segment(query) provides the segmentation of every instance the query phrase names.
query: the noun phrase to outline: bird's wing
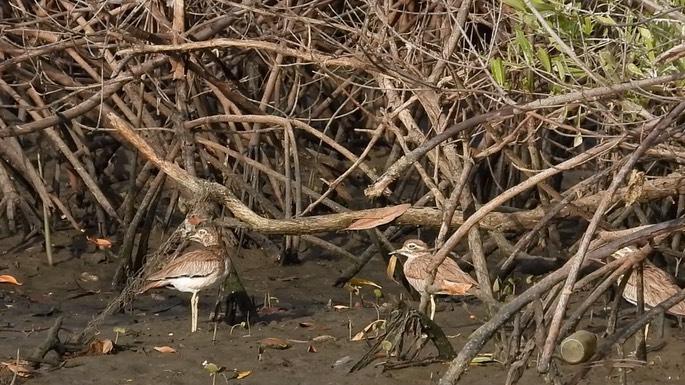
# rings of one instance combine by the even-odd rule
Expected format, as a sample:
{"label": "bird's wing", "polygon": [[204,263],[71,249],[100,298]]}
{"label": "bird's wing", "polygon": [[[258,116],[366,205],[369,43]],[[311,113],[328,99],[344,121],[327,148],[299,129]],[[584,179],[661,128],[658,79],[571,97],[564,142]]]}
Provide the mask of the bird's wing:
{"label": "bird's wing", "polygon": [[187,277],[204,277],[224,267],[224,256],[218,251],[208,248],[204,248],[188,252],[173,260],[167,265],[157,272],[152,274],[145,279],[149,281],[158,281],[172,278]]}
{"label": "bird's wing", "polygon": [[[667,273],[648,261],[644,261],[643,268],[644,298],[645,305],[649,307],[653,307],[664,301],[677,293],[681,290],[671,275]],[[667,312],[674,315],[681,316],[685,316],[685,302],[680,302],[670,308]],[[637,285],[637,276],[634,271],[629,278],[629,284]],[[635,302],[638,300],[636,296]]]}
{"label": "bird's wing", "polygon": [[[441,284],[441,294],[462,295],[466,293],[473,287],[478,287],[477,282],[468,274],[463,271],[454,260],[447,258],[440,267],[437,273],[435,282]],[[428,277],[428,270],[431,260],[428,258],[414,258],[407,261],[408,268],[404,270],[405,277],[416,280],[426,280]]]}
{"label": "bird's wing", "polygon": [[468,274],[463,271],[453,259],[446,258],[438,271],[436,278],[436,282],[441,282],[442,289],[446,294],[459,295],[465,294],[473,287],[477,287],[478,283]]}

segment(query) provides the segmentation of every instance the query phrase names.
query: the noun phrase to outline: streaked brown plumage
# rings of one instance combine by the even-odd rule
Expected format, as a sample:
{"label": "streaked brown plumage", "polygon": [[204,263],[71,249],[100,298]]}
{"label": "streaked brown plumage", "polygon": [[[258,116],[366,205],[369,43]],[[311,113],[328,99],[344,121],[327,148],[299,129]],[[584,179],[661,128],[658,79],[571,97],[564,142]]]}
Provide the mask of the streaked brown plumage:
{"label": "streaked brown plumage", "polygon": [[[651,308],[656,306],[670,297],[678,293],[681,289],[676,283],[672,276],[659,268],[649,261],[645,259],[643,262],[643,288],[644,304],[646,308]],[[637,305],[637,275],[634,271],[629,277],[622,295],[624,299],[634,305]],[[666,313],[678,316],[685,316],[685,300],[670,308]],[[629,246],[619,250],[613,254],[614,258],[621,258],[637,250]],[[624,276],[621,276],[618,281],[620,283]]]}
{"label": "streaked brown plumage", "polygon": [[[408,282],[420,293],[426,292],[426,281],[429,277],[429,267],[431,263],[432,252],[424,242],[420,240],[412,239],[406,241],[401,248],[392,252],[392,254],[399,254],[407,257],[407,261],[403,265],[404,274]],[[446,258],[444,262],[439,266],[434,283],[441,290],[430,295],[431,305],[431,314],[430,318],[433,319],[435,311],[435,305],[433,294],[461,295],[465,295],[471,288],[478,287],[478,283],[468,274],[463,271],[453,259]]]}
{"label": "streaked brown plumage", "polygon": [[201,249],[190,251],[173,260],[159,271],[145,278],[150,282],[142,288],[140,293],[159,287],[170,286],[179,291],[192,293],[191,302],[191,331],[195,332],[197,327],[199,291],[209,288],[223,281],[227,276],[230,270],[230,259],[220,240],[219,231],[210,227],[206,227],[196,230],[189,239],[202,243],[205,247]]}

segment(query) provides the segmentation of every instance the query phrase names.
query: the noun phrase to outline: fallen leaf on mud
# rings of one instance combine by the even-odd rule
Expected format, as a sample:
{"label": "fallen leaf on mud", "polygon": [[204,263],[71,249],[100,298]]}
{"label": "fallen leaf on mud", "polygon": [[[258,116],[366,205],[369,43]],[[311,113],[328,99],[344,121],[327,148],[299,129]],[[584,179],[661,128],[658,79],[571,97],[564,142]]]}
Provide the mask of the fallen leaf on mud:
{"label": "fallen leaf on mud", "polygon": [[176,351],[174,348],[167,346],[162,346],[160,347],[154,347],[154,351],[155,350],[161,353],[176,353]]}
{"label": "fallen leaf on mud", "polygon": [[409,209],[412,205],[407,203],[408,204],[403,204],[394,206],[390,206],[377,209],[369,210],[364,217],[357,220],[343,230],[365,230],[374,228],[378,226],[386,224],[392,221],[401,215]]}
{"label": "fallen leaf on mud", "polygon": [[349,306],[343,305],[335,305],[331,307],[335,310],[340,310],[349,309]]}
{"label": "fallen leaf on mud", "polygon": [[277,338],[266,338],[259,341],[260,346],[266,348],[274,349],[278,350],[282,350],[290,348],[292,345],[285,341],[281,339]]}
{"label": "fallen leaf on mud", "polygon": [[248,376],[253,372],[251,371],[242,371],[237,373],[236,379],[242,379]]}
{"label": "fallen leaf on mud", "polygon": [[112,244],[109,240],[101,238],[92,238],[86,235],[86,239],[90,242],[94,244],[99,247],[106,248],[111,248]]}
{"label": "fallen leaf on mud", "polygon": [[318,342],[333,341],[337,341],[337,338],[331,335],[321,335],[313,338],[312,341]]}
{"label": "fallen leaf on mud", "polygon": [[318,351],[314,346],[310,345],[309,346],[307,351],[310,353],[318,353]]}
{"label": "fallen leaf on mud", "polygon": [[262,361],[263,355],[267,349],[283,350],[291,347],[292,345],[281,339],[277,338],[266,338],[259,341],[258,352],[258,361]]}
{"label": "fallen leaf on mud", "polygon": [[93,274],[87,272],[83,272],[80,276],[80,279],[85,282],[94,282],[99,281],[99,277]]}
{"label": "fallen leaf on mud", "polygon": [[299,327],[304,328],[314,328],[315,326],[316,325],[312,322],[300,322],[298,325]]}
{"label": "fallen leaf on mud", "polygon": [[31,377],[34,373],[34,371],[30,369],[30,362],[23,360],[17,360],[19,361],[7,362],[0,362],[0,364],[6,367],[13,373],[17,375],[18,377],[27,378]]}
{"label": "fallen leaf on mud", "polygon": [[377,320],[372,322],[368,325],[361,331],[352,337],[351,341],[359,341],[372,338],[376,337],[369,337],[368,334],[373,331],[379,332],[377,331],[385,328],[386,322],[385,320]]}
{"label": "fallen leaf on mud", "polygon": [[107,339],[103,341],[102,348],[102,353],[104,354],[108,354],[113,351],[114,346],[113,342],[109,339]]}
{"label": "fallen leaf on mud", "polygon": [[23,283],[18,282],[13,276],[7,275],[0,275],[0,283],[8,283],[20,286]]}
{"label": "fallen leaf on mud", "polygon": [[114,345],[110,339],[100,340],[95,339],[90,345],[87,354],[99,355],[112,353]]}
{"label": "fallen leaf on mud", "polygon": [[337,360],[332,366],[334,368],[344,365],[352,361],[352,359],[350,356],[346,356],[342,358]]}
{"label": "fallen leaf on mud", "polygon": [[382,287],[374,282],[366,279],[354,277],[347,282],[348,283],[353,286],[371,286],[380,289],[382,289]]}
{"label": "fallen leaf on mud", "polygon": [[487,354],[479,354],[474,358],[471,360],[469,365],[476,366],[480,366],[491,363],[497,363],[498,361],[494,359],[494,355],[490,353],[485,353]]}

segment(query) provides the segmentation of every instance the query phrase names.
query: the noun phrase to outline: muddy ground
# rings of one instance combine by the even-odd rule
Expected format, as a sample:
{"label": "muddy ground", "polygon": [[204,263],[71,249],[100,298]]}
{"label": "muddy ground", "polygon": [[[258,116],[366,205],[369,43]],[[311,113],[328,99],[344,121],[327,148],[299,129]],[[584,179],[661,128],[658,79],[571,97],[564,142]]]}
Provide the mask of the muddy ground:
{"label": "muddy ground", "polygon": [[[216,343],[212,343],[214,324],[207,321],[217,293],[213,289],[201,294],[199,332],[190,334],[189,294],[163,289],[142,295],[122,313],[115,314],[101,325],[99,339],[115,339],[114,327],[124,327],[128,334],[119,337],[118,343],[127,347],[116,354],[71,358],[60,370],[43,370],[29,384],[212,384],[212,379],[202,366],[203,361],[212,362],[231,370],[252,371],[249,376],[231,383],[268,385],[273,384],[435,384],[448,367],[445,363],[383,372],[380,366],[371,366],[350,375],[349,369],[368,350],[367,342],[349,342],[349,323],[354,334],[379,317],[376,308],[369,304],[376,301],[370,289],[362,289],[367,306],[334,311],[329,305],[348,305],[349,297],[347,290],[330,286],[338,273],[348,266],[346,262],[331,258],[319,251],[311,250],[304,254],[301,266],[281,267],[274,263],[273,257],[252,249],[234,260],[244,283],[259,305],[267,294],[272,297],[272,306],[281,309],[265,316],[262,322],[252,323],[250,329],[234,328],[222,323],[218,325]],[[94,248],[78,255],[71,250],[72,237],[77,233],[63,232],[56,237],[56,267],[47,267],[44,250],[37,243],[19,252],[3,253],[20,242],[18,237],[0,239],[0,274],[11,274],[24,283],[21,287],[0,283],[0,361],[9,361],[19,353],[26,354],[42,342],[48,329],[59,315],[64,316],[62,340],[77,333],[117,295],[109,285],[117,265],[116,259],[95,263]],[[685,332],[666,323],[665,338],[650,337],[650,345],[666,341],[664,348],[650,354],[646,364],[629,363],[628,384],[685,384]],[[477,301],[468,303],[471,318],[461,303],[442,303],[436,317],[457,350],[463,345],[467,336],[484,322],[485,310]],[[507,369],[497,363],[470,368],[459,384],[505,384]],[[386,295],[407,295],[403,288],[385,277],[385,264],[377,257],[358,275],[381,284]],[[618,370],[608,368],[617,362],[613,357],[592,369],[585,384],[619,384]],[[286,350],[268,350],[258,362],[258,342],[269,336],[289,341],[293,346]],[[528,384],[543,381],[530,366],[519,383]],[[600,332],[606,319],[600,315],[583,324]],[[561,363],[560,367],[568,379],[577,368]],[[97,281],[85,282],[80,278],[84,271],[98,277]],[[153,347],[171,346],[177,353],[158,353]],[[349,362],[333,368],[334,362],[349,356]],[[216,384],[226,383],[222,377],[217,377]],[[425,354],[435,354],[432,346]]]}

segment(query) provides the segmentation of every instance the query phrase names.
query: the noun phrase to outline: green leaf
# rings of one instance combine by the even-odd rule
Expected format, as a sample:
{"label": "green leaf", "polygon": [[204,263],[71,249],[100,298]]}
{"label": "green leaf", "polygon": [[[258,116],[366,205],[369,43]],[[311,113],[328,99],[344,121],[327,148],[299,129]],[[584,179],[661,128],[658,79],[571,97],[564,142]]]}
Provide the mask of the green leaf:
{"label": "green leaf", "polygon": [[563,56],[557,56],[551,59],[555,70],[557,71],[557,75],[560,80],[565,81],[566,73],[566,64],[563,60]]}
{"label": "green leaf", "polygon": [[594,25],[593,21],[591,17],[584,17],[583,20],[583,35],[588,36],[592,35],[593,29],[594,29]]}
{"label": "green leaf", "polygon": [[532,64],[533,62],[533,51],[532,46],[530,42],[526,37],[523,31],[519,27],[515,27],[515,41],[518,47],[521,51],[526,59],[527,63]]}
{"label": "green leaf", "polygon": [[504,67],[502,59],[498,58],[493,58],[490,63],[490,69],[493,76],[496,82],[501,86],[505,87],[505,82]]}
{"label": "green leaf", "polygon": [[524,2],[520,0],[503,0],[503,3],[513,8],[518,11],[525,11],[528,9],[527,8]]}
{"label": "green leaf", "polygon": [[552,68],[550,58],[546,50],[542,48],[538,48],[537,52],[537,56],[540,61],[540,62],[543,67],[547,72],[551,72]]}
{"label": "green leaf", "polygon": [[607,16],[603,16],[595,15],[595,18],[600,22],[609,25],[615,25],[617,24],[611,17]]}
{"label": "green leaf", "polygon": [[633,63],[628,63],[627,67],[628,71],[636,75],[643,76],[644,76],[643,72],[642,71],[638,66]]}
{"label": "green leaf", "polygon": [[639,31],[641,36],[646,40],[653,40],[654,38],[650,30],[646,28],[642,27],[639,27],[638,30]]}

